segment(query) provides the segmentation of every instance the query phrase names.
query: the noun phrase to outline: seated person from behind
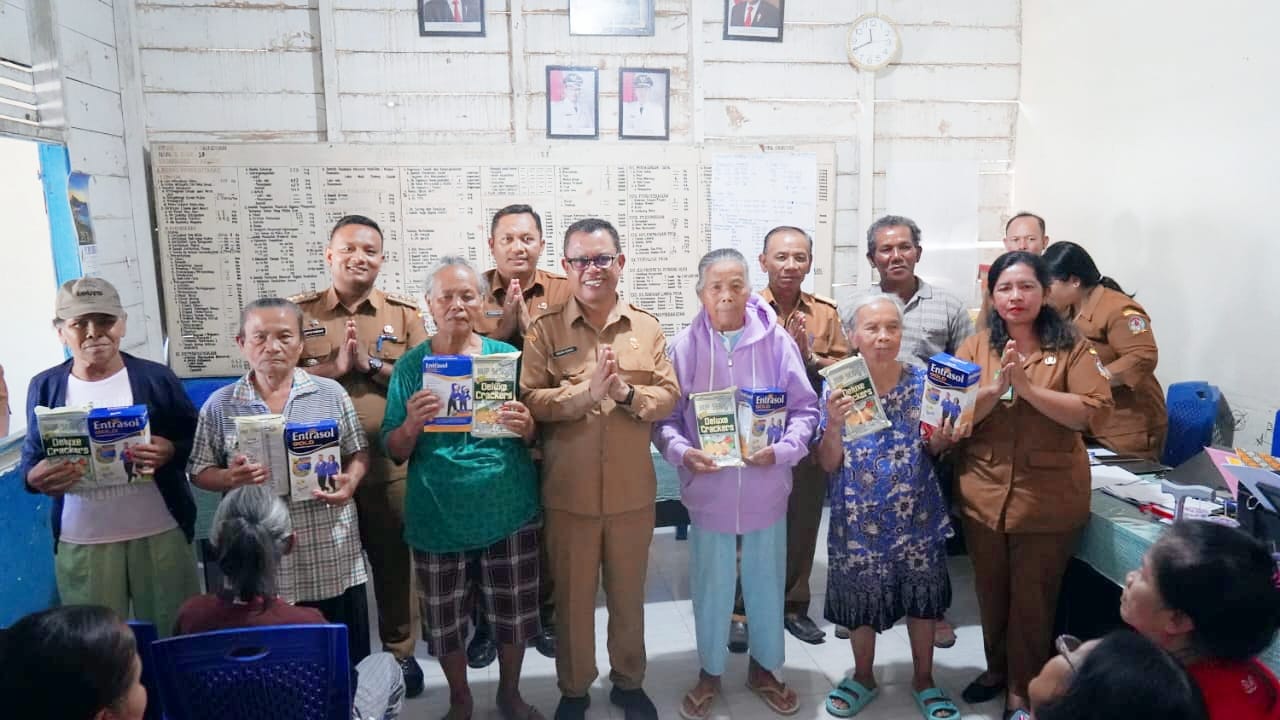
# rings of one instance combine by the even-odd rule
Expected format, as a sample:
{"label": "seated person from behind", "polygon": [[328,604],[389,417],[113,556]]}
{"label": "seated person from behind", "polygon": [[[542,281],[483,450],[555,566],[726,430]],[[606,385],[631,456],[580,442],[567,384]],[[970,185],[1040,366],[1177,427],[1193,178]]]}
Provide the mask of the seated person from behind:
{"label": "seated person from behind", "polygon": [[[212,522],[211,538],[219,567],[225,578],[223,591],[190,598],[180,609],[173,634],[179,635],[258,626],[326,624],[326,619],[318,609],[291,605],[276,594],[276,574],[282,557],[293,550],[296,540],[287,506],[265,485],[250,485],[233,489],[220,502]],[[386,651],[367,656],[357,664],[353,717],[392,719],[399,715],[405,689],[403,676],[395,657]]]}

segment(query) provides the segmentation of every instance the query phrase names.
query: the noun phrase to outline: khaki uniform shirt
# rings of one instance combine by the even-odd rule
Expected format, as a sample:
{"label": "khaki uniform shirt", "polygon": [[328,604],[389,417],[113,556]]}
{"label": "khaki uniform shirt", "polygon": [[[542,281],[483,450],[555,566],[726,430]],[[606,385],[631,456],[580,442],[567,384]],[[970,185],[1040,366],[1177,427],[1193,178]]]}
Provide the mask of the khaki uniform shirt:
{"label": "khaki uniform shirt", "polygon": [[[526,333],[521,376],[521,398],[539,424],[544,453],[542,483],[543,503],[545,508],[596,517],[643,509],[656,503],[656,481],[650,449],[650,435],[653,423],[670,415],[681,392],[659,322],[651,314],[620,301],[599,331],[587,322],[576,299],[535,319]],[[607,397],[597,404],[589,395],[590,378],[596,367],[598,346],[609,343],[617,354],[620,377],[636,390],[631,405],[620,405]]]}
{"label": "khaki uniform shirt", "polygon": [[[799,314],[804,315],[809,334],[809,346],[812,353],[820,358],[842,359],[850,355],[852,351],[851,345],[843,328],[835,301],[818,295],[802,292],[796,307],[788,317],[782,317],[771,289],[767,287],[759,293],[778,314],[778,323],[785,329],[792,316]],[[819,368],[812,364],[805,358],[806,371],[816,392],[821,394],[822,378],[817,372]]]}
{"label": "khaki uniform shirt", "polygon": [[1098,285],[1083,302],[1075,318],[1076,327],[1084,337],[1092,341],[1101,360],[1118,384],[1111,387],[1116,406],[1104,423],[1093,423],[1091,432],[1102,444],[1119,452],[1135,453],[1157,460],[1163,447],[1167,425],[1167,412],[1164,392],[1154,373],[1158,359],[1158,350],[1148,315],[1141,305],[1123,293]]}
{"label": "khaki uniform shirt", "polygon": [[[406,351],[427,339],[426,329],[415,301],[405,296],[384,293],[375,288],[367,299],[354,309],[348,309],[339,302],[336,291],[331,287],[325,290],[305,293],[291,298],[304,312],[304,347],[299,364],[304,370],[335,358],[346,337],[346,322],[350,317],[356,320],[358,343],[369,356],[391,364],[404,355]],[[397,466],[385,456],[378,436],[386,406],[386,388],[354,368],[337,380],[351,397],[370,447],[370,468],[362,484],[374,484],[405,477],[407,468],[403,465]]]}
{"label": "khaki uniform shirt", "polygon": [[[1089,461],[1081,433],[1054,422],[1015,394],[1013,401],[999,400],[992,412],[974,427],[971,437],[956,452],[957,487],[960,509],[966,516],[994,530],[1009,533],[1065,532],[1082,527],[1089,517],[1091,478]],[[1069,350],[1032,353],[1023,366],[1032,385],[1078,395],[1094,412],[1094,420],[1101,418],[1112,406],[1108,375],[1090,342],[1081,339]],[[990,331],[983,331],[965,340],[956,356],[982,366],[980,386],[995,384],[1002,353],[990,348]]]}
{"label": "khaki uniform shirt", "polygon": [[[564,304],[573,296],[568,281],[563,275],[549,273],[539,269],[535,273],[534,281],[530,286],[521,288],[531,322],[541,315]],[[489,285],[490,291],[484,299],[484,307],[476,331],[480,334],[512,344],[518,349],[523,348],[523,335],[527,328],[521,327],[510,337],[498,337],[494,334],[503,317],[503,308],[510,279],[502,279],[495,267],[487,271],[483,275]]]}

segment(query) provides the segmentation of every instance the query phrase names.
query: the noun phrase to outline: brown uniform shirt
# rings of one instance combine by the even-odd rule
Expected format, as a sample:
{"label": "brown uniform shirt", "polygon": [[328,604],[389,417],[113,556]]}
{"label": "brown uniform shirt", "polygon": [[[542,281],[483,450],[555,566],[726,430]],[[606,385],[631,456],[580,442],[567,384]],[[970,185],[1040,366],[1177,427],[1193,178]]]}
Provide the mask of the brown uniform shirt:
{"label": "brown uniform shirt", "polygon": [[1090,432],[1101,444],[1118,452],[1134,453],[1156,460],[1162,452],[1168,423],[1164,391],[1154,374],[1158,359],[1158,350],[1148,315],[1141,305],[1123,293],[1098,285],[1083,302],[1075,318],[1076,326],[1083,336],[1092,341],[1101,360],[1118,384],[1112,386],[1115,408],[1102,424],[1094,422]]}
{"label": "brown uniform shirt", "polygon": [[[409,297],[384,293],[376,288],[358,308],[348,309],[339,302],[336,291],[331,287],[325,290],[306,293],[291,298],[304,312],[304,348],[298,365],[304,369],[332,360],[336,356],[346,337],[346,322],[350,317],[356,320],[358,342],[369,356],[391,364],[404,355],[406,351],[427,339],[426,329],[415,302]],[[406,477],[407,465],[397,466],[384,455],[379,437],[380,428],[386,407],[386,389],[355,368],[338,380],[350,395],[370,445],[370,468],[362,483],[371,484]]]}
{"label": "brown uniform shirt", "polygon": [[[545,508],[590,516],[603,516],[643,509],[656,502],[656,481],[650,449],[651,424],[668,416],[674,409],[680,390],[659,322],[651,314],[620,301],[599,331],[588,323],[575,299],[533,321],[526,333],[521,378],[521,398],[539,424],[544,453],[542,497]],[[609,343],[617,354],[620,377],[636,390],[631,405],[620,405],[608,397],[596,404],[589,395],[590,378],[596,367],[598,346]]]}
{"label": "brown uniform shirt", "polygon": [[[788,317],[782,317],[771,289],[767,287],[759,293],[779,315],[778,321],[784,328],[793,315],[799,314],[804,316],[809,333],[809,346],[812,353],[818,357],[836,359],[842,359],[850,355],[852,351],[851,345],[843,328],[835,301],[818,295],[802,292],[796,307]],[[817,372],[819,368],[809,363],[809,359],[805,358],[806,371],[816,392],[821,393],[822,378]]]}
{"label": "brown uniform shirt", "polygon": [[[549,311],[560,307],[573,296],[568,281],[563,275],[549,273],[539,269],[535,273],[534,281],[531,286],[521,288],[528,310],[530,322]],[[503,308],[510,280],[501,278],[495,267],[482,274],[489,284],[490,292],[484,299],[484,306],[481,319],[476,329],[481,334],[512,344],[518,349],[523,349],[523,336],[527,328],[521,327],[510,337],[497,337],[495,333],[503,317]]]}
{"label": "brown uniform shirt", "polygon": [[[971,437],[956,451],[958,506],[966,516],[996,531],[1011,533],[1064,532],[1084,526],[1089,514],[1091,485],[1089,461],[1081,433],[1056,423],[1016,395],[1012,402],[1003,400],[973,429]],[[1112,407],[1108,376],[1090,343],[1082,338],[1069,350],[1032,353],[1023,365],[1029,381],[1036,386],[1076,394],[1100,417]],[[995,384],[1002,353],[990,348],[990,331],[984,330],[964,341],[956,356],[982,366],[981,386]]]}

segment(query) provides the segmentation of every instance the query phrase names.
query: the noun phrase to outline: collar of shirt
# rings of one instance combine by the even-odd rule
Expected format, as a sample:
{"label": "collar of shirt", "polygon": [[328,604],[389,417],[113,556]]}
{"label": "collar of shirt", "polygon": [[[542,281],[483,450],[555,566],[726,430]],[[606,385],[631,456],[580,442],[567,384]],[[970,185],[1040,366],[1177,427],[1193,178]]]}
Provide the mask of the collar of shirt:
{"label": "collar of shirt", "polygon": [[[934,291],[931,285],[918,276],[914,276],[917,283],[916,291],[904,305],[904,312],[909,310],[921,301],[932,299],[934,295]],[[883,285],[880,286],[881,291],[888,294],[897,295],[884,289]]]}
{"label": "collar of shirt", "polygon": [[[246,404],[263,403],[252,381],[253,370],[250,370],[236,382],[232,392],[233,401]],[[310,374],[299,368],[295,368],[290,393],[290,398],[316,391],[317,387]]]}
{"label": "collar of shirt", "polygon": [[1088,294],[1075,316],[1084,319],[1092,319],[1093,316],[1104,295],[1104,289],[1101,285],[1097,285]]}
{"label": "collar of shirt", "polygon": [[[589,327],[593,327],[588,321],[577,298],[575,296],[571,301],[565,304],[564,308],[567,324],[571,327],[579,322]],[[603,326],[599,328],[594,328],[598,333],[602,332],[625,317],[630,322],[630,317],[627,311],[627,305],[619,297],[610,312]]]}
{"label": "collar of shirt", "polygon": [[376,288],[372,289],[369,295],[354,308],[349,308],[341,303],[335,287],[331,286],[325,291],[323,306],[325,310],[332,311],[341,305],[350,315],[359,314],[366,306],[374,315],[383,303],[384,297],[383,293]]}
{"label": "collar of shirt", "polygon": [[[813,296],[801,290],[794,312],[801,312],[806,315],[812,317],[813,315]],[[778,316],[780,323],[785,324],[789,317],[784,318],[781,313],[780,308],[770,287],[766,287],[758,294],[767,302],[768,302]]]}

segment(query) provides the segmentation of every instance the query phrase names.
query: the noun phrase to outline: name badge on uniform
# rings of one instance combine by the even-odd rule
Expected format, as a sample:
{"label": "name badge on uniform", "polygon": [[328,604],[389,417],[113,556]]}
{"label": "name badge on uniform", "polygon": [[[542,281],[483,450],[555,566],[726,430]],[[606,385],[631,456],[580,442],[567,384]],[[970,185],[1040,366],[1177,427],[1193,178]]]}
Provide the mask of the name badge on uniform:
{"label": "name badge on uniform", "polygon": [[303,333],[304,337],[315,337],[324,336],[326,333],[326,328],[322,326],[318,327],[315,327],[304,329]]}
{"label": "name badge on uniform", "polygon": [[[571,346],[554,351],[552,356],[555,358],[559,358],[577,352],[578,348],[575,346]],[[527,341],[527,335],[526,338]]]}
{"label": "name badge on uniform", "polygon": [[486,310],[484,314],[486,317],[493,318],[499,318],[503,316],[503,310]]}

